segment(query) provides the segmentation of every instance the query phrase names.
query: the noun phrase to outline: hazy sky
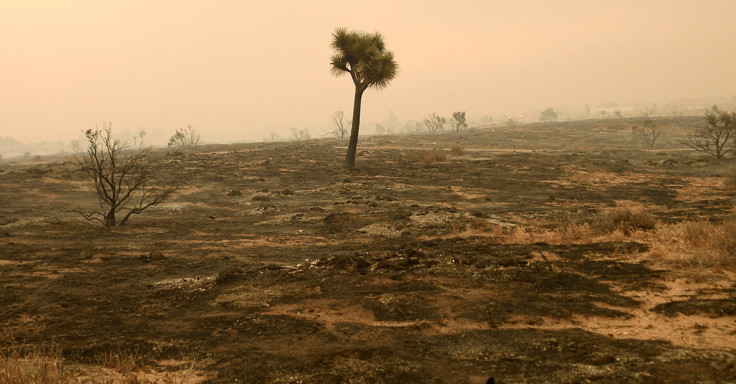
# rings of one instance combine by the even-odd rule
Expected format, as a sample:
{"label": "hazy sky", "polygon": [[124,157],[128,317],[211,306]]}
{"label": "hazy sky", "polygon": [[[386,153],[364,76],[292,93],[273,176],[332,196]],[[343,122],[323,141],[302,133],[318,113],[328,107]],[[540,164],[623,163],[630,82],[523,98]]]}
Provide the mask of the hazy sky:
{"label": "hazy sky", "polygon": [[331,115],[339,109],[351,114],[354,85],[348,77],[336,78],[330,75],[331,34],[338,26],[382,34],[400,66],[399,76],[383,91],[368,90],[363,99],[363,122],[381,121],[392,111],[402,120],[419,119],[432,112],[447,115],[456,110],[466,110],[469,117],[516,113],[534,107],[595,105],[602,102],[661,102],[681,98],[736,95],[736,0],[496,1],[313,1],[63,0],[0,0],[0,135],[27,141],[76,139],[80,131],[111,120],[115,131],[159,130],[168,134],[190,124],[209,142],[259,140],[274,131],[287,138],[289,128],[309,129],[315,135],[328,131]]}

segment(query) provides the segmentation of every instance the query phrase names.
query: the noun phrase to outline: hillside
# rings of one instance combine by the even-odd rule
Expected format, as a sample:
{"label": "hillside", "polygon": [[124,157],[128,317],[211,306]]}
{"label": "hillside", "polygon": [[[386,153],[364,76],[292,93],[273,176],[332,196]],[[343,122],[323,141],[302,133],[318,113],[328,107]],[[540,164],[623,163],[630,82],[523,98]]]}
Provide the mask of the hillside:
{"label": "hillside", "polygon": [[[0,346],[17,344],[64,364],[57,372],[67,382],[158,382],[391,383],[399,382],[446,383],[481,382],[493,376],[497,383],[736,382],[736,170],[733,158],[716,161],[679,144],[687,132],[702,122],[701,118],[655,118],[663,134],[652,150],[632,142],[631,128],[639,119],[595,120],[493,127],[433,135],[375,136],[360,140],[355,171],[341,169],[346,143],[329,139],[300,142],[200,146],[192,150],[157,149],[150,153],[155,185],[178,187],[168,202],[133,217],[125,226],[109,230],[64,210],[97,208],[92,185],[71,158],[0,164]],[[51,344],[61,352],[45,353]]]}

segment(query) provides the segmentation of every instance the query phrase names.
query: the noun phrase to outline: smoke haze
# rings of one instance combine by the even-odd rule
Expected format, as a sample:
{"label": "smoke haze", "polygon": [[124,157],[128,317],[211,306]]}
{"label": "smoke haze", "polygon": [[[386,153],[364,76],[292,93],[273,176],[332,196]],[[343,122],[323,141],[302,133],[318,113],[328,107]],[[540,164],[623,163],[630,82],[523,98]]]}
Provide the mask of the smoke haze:
{"label": "smoke haze", "polygon": [[368,4],[342,1],[86,1],[5,0],[0,5],[0,137],[12,137],[22,142],[77,139],[81,131],[112,120],[114,132],[133,134],[146,129],[150,141],[161,145],[176,129],[192,125],[206,142],[259,141],[274,132],[286,139],[290,128],[309,129],[315,137],[331,129],[330,116],[340,109],[350,116],[354,86],[349,78],[330,76],[331,34],[338,27],[381,33],[399,65],[399,75],[385,90],[365,93],[361,133],[373,133],[371,122],[384,122],[391,113],[401,121],[424,118],[429,113],[448,115],[457,110],[467,111],[469,120],[553,107],[577,108],[612,101],[620,103],[667,102],[681,98],[716,97],[732,98],[736,95],[735,2],[731,0],[687,1],[482,1],[373,1]]}

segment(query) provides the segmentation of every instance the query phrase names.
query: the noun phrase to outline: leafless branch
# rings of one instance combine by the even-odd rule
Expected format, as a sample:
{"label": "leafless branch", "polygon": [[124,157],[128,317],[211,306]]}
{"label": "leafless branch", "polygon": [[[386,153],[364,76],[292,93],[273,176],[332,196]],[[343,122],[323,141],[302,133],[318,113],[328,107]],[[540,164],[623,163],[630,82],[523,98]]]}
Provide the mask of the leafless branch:
{"label": "leafless branch", "polygon": [[[85,173],[93,180],[100,210],[91,212],[78,209],[66,211],[77,213],[89,221],[97,221],[108,227],[123,225],[134,214],[138,214],[150,207],[160,204],[172,193],[174,189],[167,189],[160,191],[155,191],[145,187],[150,178],[149,167],[147,163],[148,149],[142,149],[124,156],[123,151],[129,146],[125,143],[112,137],[111,123],[104,123],[102,129],[88,130],[84,132],[88,144],[86,154],[82,157],[76,155],[75,159]],[[117,219],[119,214],[124,216],[122,220]]]}

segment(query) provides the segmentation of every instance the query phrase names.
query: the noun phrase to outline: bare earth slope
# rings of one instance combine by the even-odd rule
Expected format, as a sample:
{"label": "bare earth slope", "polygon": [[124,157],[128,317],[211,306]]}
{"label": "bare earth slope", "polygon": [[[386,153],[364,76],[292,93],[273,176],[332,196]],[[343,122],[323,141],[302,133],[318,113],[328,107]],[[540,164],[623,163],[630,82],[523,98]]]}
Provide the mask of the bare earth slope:
{"label": "bare earth slope", "polygon": [[[334,140],[285,143],[200,146],[193,150],[154,150],[155,184],[179,186],[169,201],[134,217],[123,227],[109,230],[62,209],[96,207],[92,186],[70,158],[0,165],[0,346],[15,341],[39,350],[50,344],[61,347],[68,382],[155,381],[179,372],[182,382],[369,383],[458,383],[493,376],[498,383],[736,382],[736,287],[733,263],[697,266],[687,248],[675,248],[666,230],[686,221],[730,219],[734,216],[734,160],[715,161],[684,149],[678,140],[701,119],[657,119],[665,133],[652,151],[631,143],[631,120],[598,120],[476,129],[456,134],[369,137],[361,140],[355,172],[340,169],[346,143]],[[634,207],[656,219],[655,230],[600,230],[602,217],[621,206]],[[136,364],[127,372],[109,370],[110,356],[133,356]],[[449,156],[444,162],[422,159],[433,148]],[[463,154],[449,155],[451,145],[463,147]]]}

